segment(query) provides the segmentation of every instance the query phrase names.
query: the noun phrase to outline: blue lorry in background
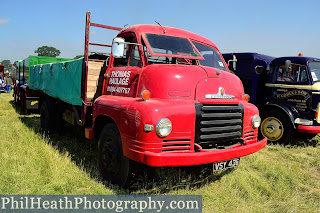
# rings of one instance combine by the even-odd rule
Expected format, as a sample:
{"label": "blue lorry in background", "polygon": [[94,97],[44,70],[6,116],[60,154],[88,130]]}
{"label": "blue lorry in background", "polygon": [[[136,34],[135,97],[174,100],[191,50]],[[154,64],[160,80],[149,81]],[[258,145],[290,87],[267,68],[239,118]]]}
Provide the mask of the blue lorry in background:
{"label": "blue lorry in background", "polygon": [[308,138],[320,133],[320,116],[319,112],[320,92],[320,59],[316,58],[299,56],[295,57],[283,57],[277,58],[256,53],[227,53],[223,55],[229,65],[229,69],[241,79],[246,93],[250,95],[250,102],[256,105],[259,109],[262,122],[260,128],[261,135],[267,137],[269,141],[278,143],[287,144],[291,142],[296,132],[305,133]]}

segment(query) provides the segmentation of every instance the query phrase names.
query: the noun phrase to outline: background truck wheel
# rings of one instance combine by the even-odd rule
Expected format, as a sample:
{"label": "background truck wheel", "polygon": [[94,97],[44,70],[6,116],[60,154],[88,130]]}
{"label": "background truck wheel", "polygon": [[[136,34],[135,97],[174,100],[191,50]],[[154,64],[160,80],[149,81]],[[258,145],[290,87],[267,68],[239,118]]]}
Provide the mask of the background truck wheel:
{"label": "background truck wheel", "polygon": [[294,128],[288,117],[282,113],[275,110],[271,110],[269,111],[265,111],[261,113],[261,117],[262,121],[260,128],[260,133],[261,131],[262,136],[267,137],[270,142],[283,144],[287,145],[288,144],[292,141],[294,134]]}
{"label": "background truck wheel", "polygon": [[42,133],[48,134],[52,132],[53,128],[52,127],[52,123],[54,122],[52,118],[52,115],[49,110],[48,104],[45,102],[44,102],[41,107],[40,112],[40,119],[41,129]]}
{"label": "background truck wheel", "polygon": [[130,166],[130,159],[123,155],[122,144],[120,134],[118,129],[115,124],[107,124],[103,129],[100,136],[98,143],[99,163],[99,168],[102,175],[104,179],[120,186],[126,186],[130,181],[132,172]]}

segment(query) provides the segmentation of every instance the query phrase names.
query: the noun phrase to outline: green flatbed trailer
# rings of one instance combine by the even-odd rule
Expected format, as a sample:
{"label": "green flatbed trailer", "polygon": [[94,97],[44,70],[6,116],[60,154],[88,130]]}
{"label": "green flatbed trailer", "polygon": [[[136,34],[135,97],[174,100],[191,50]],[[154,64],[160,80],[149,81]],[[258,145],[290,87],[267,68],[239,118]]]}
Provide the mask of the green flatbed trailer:
{"label": "green flatbed trailer", "polygon": [[30,89],[44,92],[46,94],[54,98],[57,98],[69,104],[80,106],[82,105],[81,92],[81,81],[83,65],[83,58],[81,58],[76,60],[60,62],[38,65],[30,66],[29,87]]}
{"label": "green flatbed trailer", "polygon": [[41,56],[29,56],[23,60],[20,60],[16,63],[17,67],[17,72],[14,84],[14,90],[13,95],[15,102],[21,105],[22,109],[25,113],[27,113],[31,110],[38,110],[39,108],[39,98],[40,94],[39,91],[35,91],[31,89],[29,85],[30,79],[30,66],[34,66],[35,65],[52,63],[69,61],[74,59],[60,58]]}

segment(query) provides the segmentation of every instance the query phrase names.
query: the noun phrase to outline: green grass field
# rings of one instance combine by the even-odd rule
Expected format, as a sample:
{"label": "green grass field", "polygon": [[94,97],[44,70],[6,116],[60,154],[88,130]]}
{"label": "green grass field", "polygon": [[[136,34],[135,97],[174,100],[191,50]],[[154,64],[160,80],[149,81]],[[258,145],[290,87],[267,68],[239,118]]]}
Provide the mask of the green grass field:
{"label": "green grass field", "polygon": [[294,145],[285,147],[278,145],[269,145],[257,153],[241,158],[240,165],[236,168],[211,174],[210,165],[203,166],[180,168],[150,168],[141,165],[142,173],[136,179],[135,183],[128,189],[122,189],[103,182],[96,165],[96,158],[97,148],[95,142],[85,139],[83,129],[66,126],[66,131],[62,134],[43,137],[39,130],[40,126],[39,115],[34,114],[28,115],[21,115],[19,107],[14,107],[12,95],[1,93],[0,98],[0,194],[134,194],[150,194],[203,195],[203,212],[316,212],[320,213],[320,146],[315,141],[318,136],[313,141],[305,141],[301,138],[297,138]]}

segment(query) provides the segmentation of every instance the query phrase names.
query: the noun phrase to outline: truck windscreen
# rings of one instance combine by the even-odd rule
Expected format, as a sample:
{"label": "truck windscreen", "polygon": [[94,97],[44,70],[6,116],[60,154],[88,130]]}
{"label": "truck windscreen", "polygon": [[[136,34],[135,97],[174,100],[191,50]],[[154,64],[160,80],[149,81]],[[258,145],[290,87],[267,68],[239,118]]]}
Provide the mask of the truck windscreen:
{"label": "truck windscreen", "polygon": [[207,66],[219,69],[225,71],[226,71],[226,69],[222,60],[217,50],[208,46],[195,42],[193,42],[193,43],[205,60],[199,60],[199,63],[204,66]]}
{"label": "truck windscreen", "polygon": [[311,61],[313,62],[309,62],[309,66],[311,74],[313,81],[314,82],[319,82],[320,80],[320,61]]}
{"label": "truck windscreen", "polygon": [[178,37],[168,36],[153,34],[146,34],[145,36],[153,54],[167,55],[174,56],[186,58],[190,58],[201,57],[195,48],[194,48],[189,40],[185,38]]}

